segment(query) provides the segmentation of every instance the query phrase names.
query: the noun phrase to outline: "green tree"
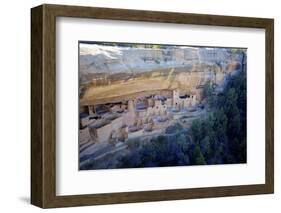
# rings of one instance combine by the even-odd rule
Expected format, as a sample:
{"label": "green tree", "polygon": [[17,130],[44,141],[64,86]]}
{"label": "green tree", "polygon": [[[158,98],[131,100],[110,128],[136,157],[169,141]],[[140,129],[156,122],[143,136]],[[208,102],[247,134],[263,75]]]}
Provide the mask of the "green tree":
{"label": "green tree", "polygon": [[214,123],[213,130],[214,130],[216,134],[219,139],[223,139],[226,135],[227,126],[227,122],[228,120],[226,115],[223,110],[224,109],[219,109],[214,112]]}
{"label": "green tree", "polygon": [[207,134],[207,136],[205,136],[203,140],[200,141],[200,149],[203,155],[207,158],[209,158],[211,154],[211,147],[210,138]]}
{"label": "green tree", "polygon": [[199,119],[198,119],[194,121],[193,122],[191,128],[191,133],[193,141],[197,143],[200,141],[202,135],[201,128],[201,123]]}
{"label": "green tree", "polygon": [[195,165],[205,165],[206,163],[206,162],[202,153],[200,149],[200,146],[198,145],[196,145],[194,150],[193,153],[193,160]]}
{"label": "green tree", "polygon": [[209,81],[204,85],[202,93],[203,99],[205,99],[210,106],[211,107],[213,107],[215,101],[213,93],[214,93],[214,88],[212,83],[210,82],[212,81]]}
{"label": "green tree", "polygon": [[203,98],[207,98],[211,96],[212,96],[213,92],[213,88],[211,82],[210,81],[206,82],[206,83],[203,88]]}

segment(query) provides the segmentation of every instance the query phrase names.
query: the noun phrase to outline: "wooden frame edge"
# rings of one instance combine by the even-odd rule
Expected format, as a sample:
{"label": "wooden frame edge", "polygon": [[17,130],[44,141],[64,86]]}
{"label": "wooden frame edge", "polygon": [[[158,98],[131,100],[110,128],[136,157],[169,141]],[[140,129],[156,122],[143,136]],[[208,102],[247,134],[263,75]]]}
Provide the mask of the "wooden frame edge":
{"label": "wooden frame edge", "polygon": [[274,20],[272,19],[268,21],[268,22],[265,28],[265,37],[266,48],[265,53],[266,51],[265,59],[266,65],[265,69],[266,81],[266,98],[265,102],[266,115],[265,119],[266,129],[265,141],[266,141],[266,169],[265,167],[266,175],[266,184],[270,193],[274,193]]}
{"label": "wooden frame edge", "polygon": [[31,203],[37,206],[43,207],[44,198],[43,193],[43,172],[42,164],[43,154],[42,143],[43,145],[42,136],[42,113],[43,109],[42,104],[42,74],[43,54],[42,56],[43,48],[43,9],[42,5],[32,9],[31,12]]}
{"label": "wooden frame edge", "polygon": [[55,196],[54,199],[47,203],[43,208],[50,208],[73,207],[80,206],[97,205],[101,205],[118,204],[127,203],[150,202],[163,201],[180,200],[189,199],[210,198],[221,197],[240,196],[253,195],[264,194],[268,194],[273,193],[266,184],[261,184],[259,185],[252,185],[240,186],[233,186],[211,187],[205,188],[183,189],[168,190],[148,191],[129,192],[113,193],[99,194],[79,195],[59,196]]}
{"label": "wooden frame edge", "polygon": [[[83,7],[60,5],[52,5],[46,4],[31,9],[31,116],[31,203],[39,207],[44,208],[108,204],[172,200],[228,196],[263,194],[274,193],[274,94],[274,20],[272,19],[226,16],[195,14],[148,11],[119,9]],[[264,28],[266,32],[266,140],[266,183],[258,185],[228,186],[201,188],[170,190],[147,191],[83,195],[56,196],[56,179],[55,124],[56,102],[55,93],[56,89],[55,66],[55,23],[58,16],[82,18],[93,18],[119,20],[140,21],[188,24],[241,27]]]}

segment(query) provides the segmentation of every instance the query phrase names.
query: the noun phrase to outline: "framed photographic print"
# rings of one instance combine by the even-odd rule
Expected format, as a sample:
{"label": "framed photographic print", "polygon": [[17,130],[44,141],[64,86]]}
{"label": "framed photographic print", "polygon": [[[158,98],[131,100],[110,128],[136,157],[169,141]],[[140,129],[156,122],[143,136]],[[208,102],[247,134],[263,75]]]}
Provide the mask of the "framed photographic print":
{"label": "framed photographic print", "polygon": [[55,5],[42,5],[31,9],[31,81],[32,105],[31,178],[31,204],[44,208],[169,200],[273,193],[274,188],[274,19],[208,15],[86,7]]}

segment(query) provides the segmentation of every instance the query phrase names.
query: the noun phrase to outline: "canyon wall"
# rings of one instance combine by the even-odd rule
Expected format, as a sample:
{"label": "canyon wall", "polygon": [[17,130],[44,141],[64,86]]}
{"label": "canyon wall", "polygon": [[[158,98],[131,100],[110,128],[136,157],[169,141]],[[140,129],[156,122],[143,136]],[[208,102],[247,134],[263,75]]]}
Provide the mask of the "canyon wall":
{"label": "canyon wall", "polygon": [[208,48],[180,46],[167,46],[159,48],[125,47],[90,44],[80,44],[79,72],[80,90],[80,105],[91,105],[133,98],[139,95],[149,95],[149,93],[159,93],[166,90],[180,89],[182,93],[191,93],[199,95],[203,85],[208,81],[210,81],[218,85],[223,85],[226,75],[242,69],[246,62],[246,49],[224,48]]}

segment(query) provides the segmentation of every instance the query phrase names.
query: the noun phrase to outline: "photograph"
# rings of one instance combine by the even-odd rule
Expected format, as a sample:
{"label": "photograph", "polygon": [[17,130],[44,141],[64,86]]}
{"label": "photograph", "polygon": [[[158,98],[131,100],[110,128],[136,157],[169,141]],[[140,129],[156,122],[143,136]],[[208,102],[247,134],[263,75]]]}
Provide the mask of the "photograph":
{"label": "photograph", "polygon": [[247,115],[246,100],[247,48],[229,47],[214,47],[175,45],[80,41],[79,41],[79,170],[157,167],[207,165],[222,164],[234,164],[247,163],[246,120]]}

